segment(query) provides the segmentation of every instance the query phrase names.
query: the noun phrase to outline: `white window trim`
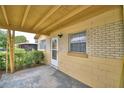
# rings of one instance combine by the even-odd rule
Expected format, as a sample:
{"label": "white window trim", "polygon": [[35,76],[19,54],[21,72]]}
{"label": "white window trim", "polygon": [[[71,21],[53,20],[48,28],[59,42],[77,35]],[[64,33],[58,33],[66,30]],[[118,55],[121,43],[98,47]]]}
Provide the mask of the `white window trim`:
{"label": "white window trim", "polygon": [[[72,53],[70,52],[75,53],[86,54],[87,52],[87,48],[85,52],[83,52],[71,51],[71,48],[70,43],[71,45],[70,40],[70,36],[77,33],[81,33],[82,32],[76,32],[76,33],[72,33],[68,34],[68,53]],[[87,47],[87,36],[86,38],[86,49]],[[86,31],[81,31],[84,32],[86,33]]]}

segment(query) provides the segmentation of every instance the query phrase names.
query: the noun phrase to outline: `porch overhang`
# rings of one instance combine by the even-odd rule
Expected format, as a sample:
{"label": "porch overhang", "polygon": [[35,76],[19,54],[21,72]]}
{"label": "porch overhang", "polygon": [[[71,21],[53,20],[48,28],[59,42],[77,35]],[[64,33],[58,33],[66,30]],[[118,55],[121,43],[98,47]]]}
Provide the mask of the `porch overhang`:
{"label": "porch overhang", "polygon": [[[51,32],[76,23],[87,19],[98,15],[116,7],[120,7],[118,6],[110,6],[102,5],[104,6],[96,5],[98,6],[92,5],[94,6],[84,5],[80,6],[74,5],[69,6],[61,5],[55,5],[57,6],[50,5],[42,6],[44,5],[38,6],[32,5],[24,6],[26,5],[21,6],[9,5],[4,5],[6,6],[1,5],[0,12],[0,20],[1,18],[0,24],[0,28],[5,29],[9,29],[11,30],[25,32],[34,33],[36,34],[35,38],[40,38],[38,37],[42,34],[47,34],[47,35],[51,33]],[[84,18],[80,20],[81,17],[83,17]]]}

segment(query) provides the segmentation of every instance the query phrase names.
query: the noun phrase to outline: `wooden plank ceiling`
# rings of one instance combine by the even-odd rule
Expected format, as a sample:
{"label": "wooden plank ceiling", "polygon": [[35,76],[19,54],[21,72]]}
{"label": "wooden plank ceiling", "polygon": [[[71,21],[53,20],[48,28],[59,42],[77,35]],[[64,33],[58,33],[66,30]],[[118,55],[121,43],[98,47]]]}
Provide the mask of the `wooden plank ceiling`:
{"label": "wooden plank ceiling", "polygon": [[28,6],[24,5],[19,6],[13,5],[8,5],[2,6],[1,4],[0,13],[0,28],[13,30],[18,31],[33,33],[35,33],[37,38],[39,35],[44,34],[49,34],[53,31],[57,29],[71,25],[97,15],[104,12],[114,8],[114,7],[118,7],[116,6],[88,6],[84,5],[80,6],[71,6],[62,5],[57,6],[49,5],[41,5],[37,6],[33,5]]}

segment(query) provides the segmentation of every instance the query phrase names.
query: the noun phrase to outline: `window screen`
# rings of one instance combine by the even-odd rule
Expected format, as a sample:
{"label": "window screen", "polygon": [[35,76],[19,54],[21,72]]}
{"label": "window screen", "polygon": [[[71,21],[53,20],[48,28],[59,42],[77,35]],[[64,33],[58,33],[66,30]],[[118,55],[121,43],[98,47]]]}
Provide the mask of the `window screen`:
{"label": "window screen", "polygon": [[46,40],[41,40],[39,45],[41,46],[38,48],[42,49],[46,49]]}
{"label": "window screen", "polygon": [[79,32],[81,33],[76,33],[69,35],[69,45],[70,51],[75,52],[86,52],[86,32]]}

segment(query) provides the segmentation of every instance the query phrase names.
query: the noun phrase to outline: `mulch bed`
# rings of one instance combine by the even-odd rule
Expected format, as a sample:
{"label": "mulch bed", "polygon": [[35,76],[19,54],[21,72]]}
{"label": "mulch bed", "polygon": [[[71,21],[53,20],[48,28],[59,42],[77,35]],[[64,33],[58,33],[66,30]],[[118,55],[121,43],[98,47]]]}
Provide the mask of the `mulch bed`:
{"label": "mulch bed", "polygon": [[1,79],[3,71],[0,70],[0,79]]}

